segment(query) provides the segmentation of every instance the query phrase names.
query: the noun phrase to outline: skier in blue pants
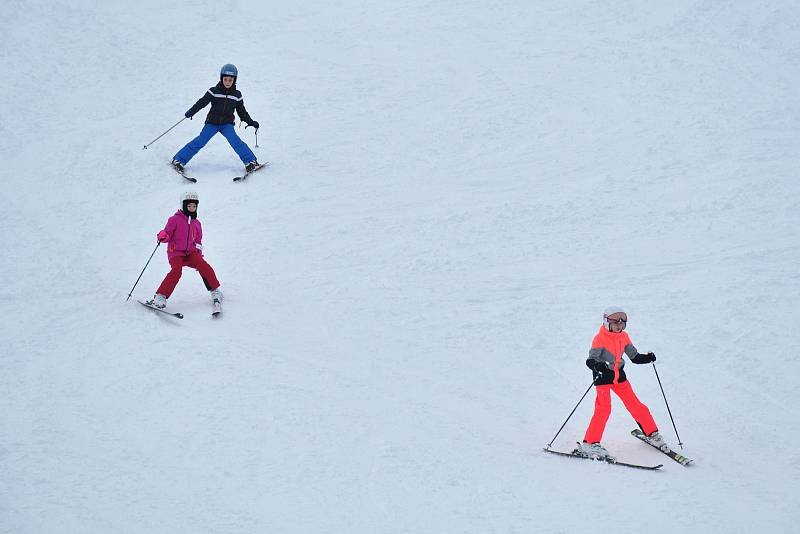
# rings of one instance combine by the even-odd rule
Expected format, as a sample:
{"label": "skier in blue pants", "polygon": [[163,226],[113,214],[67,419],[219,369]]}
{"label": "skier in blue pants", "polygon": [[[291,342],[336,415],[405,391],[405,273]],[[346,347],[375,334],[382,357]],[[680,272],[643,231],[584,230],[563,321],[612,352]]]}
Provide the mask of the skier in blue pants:
{"label": "skier in blue pants", "polygon": [[260,166],[255,155],[246,143],[240,139],[235,130],[234,110],[242,121],[258,130],[260,124],[251,118],[244,106],[242,94],[236,87],[236,80],[239,72],[233,64],[225,64],[220,71],[220,82],[215,86],[210,88],[185,114],[188,119],[210,103],[211,107],[200,134],[177,152],[173,158],[172,164],[178,171],[183,172],[184,167],[199,150],[203,148],[215,134],[222,133],[244,164],[247,173]]}

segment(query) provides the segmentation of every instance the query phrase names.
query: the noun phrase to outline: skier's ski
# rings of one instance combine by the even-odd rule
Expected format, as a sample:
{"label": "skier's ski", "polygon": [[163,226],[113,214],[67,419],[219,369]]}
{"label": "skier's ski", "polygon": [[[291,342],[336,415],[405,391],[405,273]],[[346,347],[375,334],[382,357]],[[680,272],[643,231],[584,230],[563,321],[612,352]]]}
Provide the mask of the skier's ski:
{"label": "skier's ski", "polygon": [[610,464],[645,470],[657,470],[664,466],[660,464],[653,466],[648,466],[608,460],[609,459],[594,459],[587,456],[576,454],[573,450],[573,453],[568,453],[554,450],[547,448],[542,449],[546,452],[562,456],[581,459],[600,461],[603,461]]}
{"label": "skier's ski", "polygon": [[245,179],[250,175],[270,165],[270,162],[265,162],[254,169],[248,172],[245,172],[243,175],[239,176],[233,178],[233,181],[236,182],[241,181]]}
{"label": "skier's ski", "polygon": [[222,311],[222,307],[220,301],[214,298],[213,303],[212,317],[216,318],[220,316]]}
{"label": "skier's ski", "polygon": [[170,167],[177,173],[181,176],[186,180],[193,183],[196,183],[197,181],[196,179],[192,177],[187,175],[184,171],[179,170],[179,169],[170,163]]}
{"label": "skier's ski", "polygon": [[183,314],[179,313],[175,313],[167,311],[164,309],[158,308],[151,304],[149,300],[147,303],[137,299],[138,302],[144,306],[152,310],[169,315],[170,315],[179,319],[183,319]]}
{"label": "skier's ski", "polygon": [[693,460],[686,457],[674,451],[666,445],[660,448],[649,441],[648,439],[640,429],[633,429],[631,434],[654,448],[665,454],[677,462],[684,466],[688,466]]}

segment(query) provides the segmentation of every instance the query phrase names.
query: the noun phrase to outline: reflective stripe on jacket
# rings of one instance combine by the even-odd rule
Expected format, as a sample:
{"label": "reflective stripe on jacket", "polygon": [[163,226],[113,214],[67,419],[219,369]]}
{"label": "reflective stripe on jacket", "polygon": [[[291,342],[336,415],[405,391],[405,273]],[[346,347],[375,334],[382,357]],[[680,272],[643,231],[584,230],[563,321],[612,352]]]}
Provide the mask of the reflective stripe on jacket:
{"label": "reflective stripe on jacket", "polygon": [[209,88],[205,94],[191,107],[188,113],[192,116],[210,103],[211,107],[209,112],[206,118],[205,123],[218,125],[235,123],[234,115],[234,111],[237,112],[241,120],[249,124],[252,120],[244,106],[242,94],[234,85],[230,88],[225,88],[221,81],[216,86]]}

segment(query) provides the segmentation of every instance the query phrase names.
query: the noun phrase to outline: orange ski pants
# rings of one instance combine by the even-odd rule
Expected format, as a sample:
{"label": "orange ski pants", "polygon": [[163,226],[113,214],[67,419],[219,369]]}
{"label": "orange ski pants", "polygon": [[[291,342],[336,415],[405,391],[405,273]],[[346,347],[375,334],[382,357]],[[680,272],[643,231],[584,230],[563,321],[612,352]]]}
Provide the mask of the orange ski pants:
{"label": "orange ski pants", "polygon": [[647,406],[640,401],[634,392],[628,380],[620,383],[596,386],[597,395],[594,412],[584,437],[584,441],[591,443],[600,442],[607,422],[611,412],[611,390],[617,395],[644,433],[648,435],[657,430],[656,424]]}

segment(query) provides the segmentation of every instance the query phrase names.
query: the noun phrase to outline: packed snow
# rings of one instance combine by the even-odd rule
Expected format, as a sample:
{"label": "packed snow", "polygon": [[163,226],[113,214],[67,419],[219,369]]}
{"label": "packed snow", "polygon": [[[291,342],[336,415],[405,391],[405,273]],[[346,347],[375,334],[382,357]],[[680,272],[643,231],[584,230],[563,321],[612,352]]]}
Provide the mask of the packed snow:
{"label": "packed snow", "polygon": [[[527,0],[273,2],[4,0],[0,27],[5,103],[0,109],[0,301],[5,311],[0,368],[0,533],[354,533],[795,532],[800,521],[797,390],[798,298],[800,291],[800,106],[800,5],[793,1],[677,0],[665,3]],[[617,399],[602,443],[623,462],[665,465],[656,473],[549,455],[542,452],[591,382],[584,360],[606,305],[626,308],[629,334],[640,352],[652,351],[676,427],[670,420],[652,365],[626,365],[629,379],[671,445],[695,462],[685,468],[629,435],[635,424]],[[224,63],[235,63],[246,107],[261,129],[236,130],[269,168],[235,184],[243,166],[221,135],[214,138],[186,167],[199,183],[186,184],[167,163],[201,128],[207,108],[143,150],[214,84]],[[196,272],[187,269],[166,309],[184,313],[183,321],[144,309],[134,299],[149,299],[168,270],[164,248],[158,249],[129,300],[127,295],[156,245],[155,237],[187,189],[199,193],[205,256],[219,275],[225,296],[223,317],[211,319],[211,300]],[[591,391],[552,445],[568,452],[583,435],[595,400]]]}

